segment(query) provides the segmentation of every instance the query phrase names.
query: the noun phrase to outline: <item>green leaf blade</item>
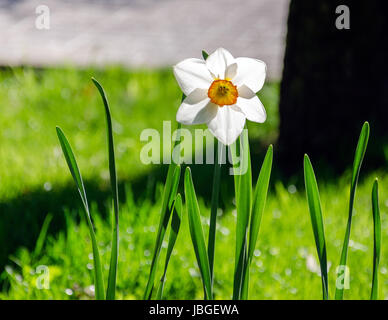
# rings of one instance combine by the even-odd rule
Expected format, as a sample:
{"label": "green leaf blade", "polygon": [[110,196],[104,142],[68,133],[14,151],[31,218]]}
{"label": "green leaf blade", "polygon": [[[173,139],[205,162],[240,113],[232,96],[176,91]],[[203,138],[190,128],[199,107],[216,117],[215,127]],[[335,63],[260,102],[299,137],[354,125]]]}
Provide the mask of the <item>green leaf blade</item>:
{"label": "green leaf blade", "polygon": [[50,224],[53,218],[53,214],[49,213],[45,218],[43,223],[38,237],[36,243],[35,248],[32,255],[33,259],[33,260],[41,254],[47,235]]}
{"label": "green leaf blade", "polygon": [[84,205],[84,206],[88,207],[88,203],[81,174],[79,170],[78,165],[71,147],[65,135],[60,127],[56,127],[57,135],[60,142],[61,147],[70,171],[74,181],[75,181],[77,188],[79,192]]}
{"label": "green leaf blade", "polygon": [[244,274],[246,273],[247,263],[247,236],[252,204],[252,184],[251,163],[249,146],[248,133],[245,129],[240,139],[238,139],[236,144],[237,146],[241,140],[240,149],[240,156],[242,163],[242,168],[235,171],[235,188],[237,212],[236,235],[235,269],[234,274],[233,299],[238,300],[240,299],[243,291],[243,286]]}
{"label": "green leaf blade", "polygon": [[374,244],[373,267],[373,272],[371,294],[371,300],[378,300],[378,278],[379,266],[381,251],[381,229],[380,212],[378,200],[378,182],[377,178],[374,182],[372,190],[372,208],[373,214],[374,236]]}
{"label": "green leaf blade", "polygon": [[[158,263],[161,248],[164,238],[168,223],[171,213],[171,209],[175,199],[179,183],[181,170],[180,165],[175,163],[172,158],[172,162],[169,166],[165,184],[163,194],[161,213],[156,241],[148,279],[143,299],[147,300],[151,299],[154,285],[155,275]],[[181,137],[180,136],[181,123],[178,123],[178,129],[177,127],[178,136],[176,137],[173,151],[178,145],[178,154],[180,154],[180,146],[179,142]],[[183,102],[186,97],[183,93],[182,95],[181,102]],[[175,171],[178,169],[180,171]]]}
{"label": "green leaf blade", "polygon": [[188,166],[185,173],[185,181],[184,185],[187,211],[189,222],[189,227],[193,245],[196,257],[200,271],[202,279],[205,295],[205,299],[213,299],[211,284],[210,268],[208,258],[205,242],[201,221],[199,208],[195,191],[192,179],[191,172]]}
{"label": "green leaf blade", "polygon": [[322,283],[323,299],[325,300],[329,299],[328,292],[327,258],[326,249],[326,244],[324,232],[324,228],[321,205],[319,191],[314,171],[309,157],[305,154],[304,161],[304,174],[305,182],[306,194],[312,225],[320,266],[321,271]]}
{"label": "green leaf blade", "polygon": [[264,210],[266,202],[272,168],[273,156],[273,147],[271,144],[268,149],[262,165],[256,185],[253,201],[250,226],[249,235],[248,258],[248,262],[246,268],[244,279],[243,289],[241,298],[245,300],[248,299],[249,271],[250,266],[253,256],[257,241],[260,228],[261,220]]}
{"label": "green leaf blade", "polygon": [[248,258],[252,259],[256,244],[260,227],[261,219],[265,206],[267,197],[270,179],[272,169],[273,155],[273,147],[271,144],[268,149],[260,171],[258,179],[256,185],[254,196],[254,200],[252,210],[252,215],[250,232]]}
{"label": "green leaf blade", "polygon": [[147,300],[151,299],[153,289],[157,266],[164,237],[167,229],[171,214],[171,208],[169,204],[173,204],[177,191],[180,178],[181,167],[171,162],[168,171],[163,194],[160,219],[158,231],[150,269],[149,277],[143,299]]}
{"label": "green leaf blade", "polygon": [[92,245],[94,266],[95,276],[95,292],[97,300],[104,300],[105,296],[101,262],[98,248],[94,229],[90,214],[86,193],[83,182],[81,174],[79,170],[78,165],[73,152],[71,146],[62,130],[58,127],[56,127],[58,138],[60,142],[61,147],[70,171],[76,184],[84,207],[85,213],[85,217],[88,227],[91,239]]}
{"label": "green leaf blade", "polygon": [[[358,180],[361,167],[365,154],[369,138],[370,130],[369,123],[365,122],[362,128],[359,138],[355,154],[353,165],[352,176],[350,190],[350,195],[347,225],[343,244],[339,266],[347,266],[347,259],[351,227],[353,213],[354,203]],[[336,287],[335,298],[337,300],[342,300],[344,293],[344,286]]]}
{"label": "green leaf blade", "polygon": [[178,193],[176,197],[175,202],[173,208],[173,212],[171,220],[171,228],[168,243],[167,251],[166,255],[164,271],[160,281],[160,283],[157,294],[157,300],[161,300],[163,297],[163,293],[166,276],[167,271],[169,263],[179,232],[182,219],[182,199],[180,194]]}
{"label": "green leaf blade", "polygon": [[106,297],[107,300],[114,300],[115,296],[117,272],[119,243],[119,210],[118,187],[116,168],[114,146],[112,123],[111,114],[108,101],[104,90],[100,83],[96,79],[92,78],[93,82],[97,88],[102,98],[105,110],[107,129],[108,150],[110,179],[113,202],[112,237],[112,244],[108,283]]}

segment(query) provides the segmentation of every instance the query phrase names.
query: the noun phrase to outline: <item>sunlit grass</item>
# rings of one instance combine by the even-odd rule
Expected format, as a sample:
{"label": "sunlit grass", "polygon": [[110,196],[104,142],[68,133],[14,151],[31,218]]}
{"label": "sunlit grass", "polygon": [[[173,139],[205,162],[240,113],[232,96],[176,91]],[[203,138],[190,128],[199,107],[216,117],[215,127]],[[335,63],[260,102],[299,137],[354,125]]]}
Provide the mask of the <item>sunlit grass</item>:
{"label": "sunlit grass", "polygon": [[[0,267],[4,262],[12,249],[22,243],[33,243],[48,210],[55,208],[55,213],[59,213],[65,203],[75,202],[73,195],[62,193],[69,190],[73,185],[56,136],[55,128],[59,123],[63,131],[69,136],[86,184],[93,180],[94,191],[109,191],[109,173],[108,158],[106,154],[106,133],[104,108],[101,107],[101,98],[90,79],[93,75],[102,83],[109,96],[115,142],[117,172],[119,181],[148,180],[152,186],[154,177],[148,177],[149,173],[161,169],[154,165],[145,165],[141,163],[139,153],[146,142],[140,141],[140,135],[143,129],[152,128],[161,133],[164,120],[175,121],[175,117],[181,98],[181,92],[170,69],[158,70],[141,70],[129,71],[119,67],[108,67],[104,69],[88,69],[78,70],[71,67],[39,70],[27,68],[4,69],[0,70],[0,181],[0,208],[4,213],[0,223],[0,243],[7,243],[7,247],[0,247]],[[266,138],[276,136],[277,120],[278,84],[272,84],[264,87],[260,96],[267,108],[271,121],[263,125],[259,131],[252,127],[251,136]],[[64,215],[55,214],[54,221]],[[27,201],[27,207],[20,205],[23,201]],[[61,203],[56,199],[61,196]]]}
{"label": "sunlit grass", "polygon": [[[313,233],[304,190],[288,189],[278,184],[275,192],[270,193],[261,224],[260,234],[250,270],[250,299],[322,299],[321,281]],[[32,253],[21,249],[12,260],[3,275],[11,280],[12,285],[8,294],[2,293],[8,298],[53,298],[57,299],[76,298],[92,298],[90,287],[93,283],[92,264],[92,254],[87,226],[84,222],[77,224],[70,218],[67,228],[56,235],[49,236],[41,255],[32,262]],[[120,237],[120,250],[116,298],[121,299],[142,299],[146,285],[160,214],[161,188],[159,188],[157,204],[147,200],[134,201],[128,188],[127,202],[121,206]],[[350,291],[345,291],[345,299],[369,299],[373,268],[373,226],[370,194],[374,179],[372,175],[359,184],[349,249]],[[184,211],[180,232],[171,259],[163,296],[169,299],[203,299],[203,290],[190,237],[187,217]],[[335,287],[335,265],[339,259],[347,216],[348,179],[341,179],[337,185],[319,185],[325,224],[325,235],[327,246],[331,296]],[[214,292],[215,298],[230,298],[233,290],[234,242],[236,215],[235,210],[226,210],[218,220],[216,255]],[[111,229],[108,220],[102,219],[96,207],[92,205],[91,213],[94,217],[105,279],[108,275]],[[379,299],[388,298],[388,248],[382,245],[379,280]],[[49,265],[52,278],[49,290],[37,290],[35,284],[36,276],[29,274],[40,264]],[[381,188],[380,193],[382,228],[382,244],[386,240],[388,192]],[[204,215],[210,211],[199,198],[200,211]],[[203,221],[205,238],[208,232],[208,213]],[[388,176],[380,175],[380,185],[388,184]],[[163,246],[161,261],[164,261],[167,244],[167,238]],[[162,266],[155,279],[160,279]]]}
{"label": "sunlit grass", "polygon": [[[69,67],[36,71],[32,69],[17,69],[0,71],[0,146],[0,174],[1,180],[0,199],[11,198],[18,194],[37,188],[43,189],[45,182],[47,188],[54,187],[70,180],[63,162],[60,148],[57,142],[55,126],[60,123],[63,130],[72,136],[73,146],[76,150],[85,180],[96,177],[109,184],[108,160],[105,149],[100,147],[106,137],[104,118],[104,109],[100,107],[101,101],[90,78],[94,76],[102,83],[109,96],[115,140],[117,169],[119,179],[133,179],[141,176],[152,170],[152,166],[141,164],[139,154],[145,142],[140,141],[140,132],[146,128],[155,128],[161,133],[164,119],[175,122],[175,117],[181,98],[181,92],[170,69],[129,71],[119,67],[112,67],[102,70],[89,69],[77,70]],[[276,136],[277,121],[278,84],[271,84],[264,87],[260,96],[267,109],[269,121],[258,129],[252,126],[251,137],[271,138]]]}
{"label": "sunlit grass", "polygon": [[[104,71],[89,70],[77,71],[71,68],[38,71],[17,69],[0,74],[0,105],[2,109],[0,139],[0,198],[3,203],[28,194],[35,189],[47,190],[47,194],[69,182],[71,178],[62,157],[55,133],[55,125],[59,123],[70,138],[85,180],[93,179],[106,188],[109,183],[104,113],[99,96],[89,79],[93,75],[101,81],[109,95],[113,119],[118,176],[126,182],[127,190],[120,207],[120,247],[116,299],[142,299],[146,287],[160,216],[162,185],[155,192],[134,200],[129,181],[147,174],[153,166],[141,165],[138,153],[144,144],[139,138],[142,128],[162,129],[162,120],[173,120],[180,101],[180,92],[170,70],[129,72],[119,68],[109,68]],[[249,299],[320,299],[322,295],[315,244],[305,194],[305,190],[271,181],[276,186],[269,194],[260,227],[260,233],[251,263],[249,293]],[[4,272],[0,270],[3,289],[0,298],[21,299],[37,298],[66,299],[94,299],[93,259],[87,223],[73,220],[76,215],[62,208],[63,214],[67,217],[65,226],[57,232],[48,235],[44,243],[40,236],[35,250],[19,249],[10,255]],[[388,184],[388,176],[378,172],[366,178],[362,171],[355,202],[349,246],[348,265],[350,269],[350,291],[345,291],[344,298],[366,299],[370,297],[373,266],[373,225],[370,195],[374,179],[377,175],[381,186]],[[167,271],[163,297],[167,299],[203,299],[203,292],[200,274],[190,238],[188,218],[184,209],[181,226]],[[350,176],[346,175],[333,184],[325,184],[324,179],[318,179],[325,228],[329,273],[329,288],[335,288],[335,267],[338,262],[347,220]],[[226,210],[219,210],[214,271],[215,277],[213,294],[216,299],[232,297],[236,216],[233,199],[228,199]],[[278,84],[265,86],[260,96],[269,114],[267,123],[260,126],[250,126],[250,137],[272,142],[277,133],[277,114]],[[112,231],[111,220],[92,203],[90,208],[95,224],[104,277],[108,278]],[[379,298],[388,298],[387,248],[383,245],[381,251],[379,282]],[[36,268],[40,265],[48,265],[50,272],[50,290],[36,289]],[[379,193],[383,244],[387,228],[388,193],[383,186]],[[210,208],[198,198],[205,240],[209,231]],[[12,226],[0,225],[0,239],[5,239]],[[162,262],[154,279],[156,286],[164,271]],[[164,263],[168,239],[166,235],[160,260]],[[318,176],[321,168],[313,166]],[[79,201],[74,187],[74,201]],[[110,199],[105,207],[111,207]]]}

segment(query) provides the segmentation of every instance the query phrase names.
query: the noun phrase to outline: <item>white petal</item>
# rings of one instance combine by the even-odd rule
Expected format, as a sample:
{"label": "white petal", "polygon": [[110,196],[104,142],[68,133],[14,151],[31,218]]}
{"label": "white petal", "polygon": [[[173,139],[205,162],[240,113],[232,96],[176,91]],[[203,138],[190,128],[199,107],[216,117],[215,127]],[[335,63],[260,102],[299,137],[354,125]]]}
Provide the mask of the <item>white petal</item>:
{"label": "white petal", "polygon": [[173,67],[173,71],[176,79],[180,87],[185,95],[187,96],[197,88],[204,89],[208,89],[211,84],[213,79],[206,65],[205,61],[198,59],[191,58],[193,59],[187,59],[182,61]]}
{"label": "white petal", "polygon": [[225,106],[223,107],[218,107],[218,111],[216,116],[208,123],[208,127],[211,133],[221,142],[226,145],[230,145],[236,140],[243,130],[244,128],[246,118],[244,113],[240,112],[238,109],[232,108],[235,106]]}
{"label": "white petal", "polygon": [[237,66],[237,72],[236,76],[231,81],[238,87],[245,85],[249,88],[256,93],[263,87],[266,75],[266,64],[262,61],[255,59],[240,57],[235,59]]}
{"label": "white petal", "polygon": [[247,99],[254,98],[252,97],[256,96],[256,93],[254,92],[245,85],[243,85],[238,88],[238,96]]}
{"label": "white petal", "polygon": [[181,123],[190,125],[207,123],[216,116],[218,106],[214,105],[207,96],[207,91],[203,89],[196,89],[188,96],[184,100],[179,108],[176,116],[176,120]]}
{"label": "white petal", "polygon": [[228,66],[234,63],[235,61],[234,57],[232,56],[230,52],[223,48],[218,48],[214,53],[210,54],[206,60],[206,65],[208,69],[212,74],[213,76],[217,78],[224,79],[225,77],[225,72]]}
{"label": "white petal", "polygon": [[237,63],[234,63],[230,65],[226,68],[225,74],[225,78],[232,79],[237,75]]}
{"label": "white petal", "polygon": [[247,99],[238,96],[236,104],[239,109],[245,114],[248,120],[256,122],[261,123],[265,122],[266,118],[266,112],[264,107],[258,97],[256,95],[251,98]]}

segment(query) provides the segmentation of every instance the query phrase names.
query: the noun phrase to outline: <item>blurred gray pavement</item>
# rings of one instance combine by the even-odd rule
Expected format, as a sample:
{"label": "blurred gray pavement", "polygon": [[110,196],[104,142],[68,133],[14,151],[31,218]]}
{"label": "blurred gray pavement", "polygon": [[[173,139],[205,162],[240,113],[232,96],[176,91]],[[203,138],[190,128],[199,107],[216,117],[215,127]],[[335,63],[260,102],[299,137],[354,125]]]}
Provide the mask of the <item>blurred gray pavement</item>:
{"label": "blurred gray pavement", "polygon": [[[43,66],[63,64],[86,65],[121,64],[130,67],[156,67],[172,65],[185,58],[192,57],[200,57],[202,48],[210,52],[221,46],[226,48],[235,56],[245,56],[259,58],[267,63],[270,78],[280,79],[282,69],[289,0],[117,0],[45,0],[0,0],[0,65],[18,65],[25,64],[37,66]],[[38,14],[34,11],[38,5],[46,5],[50,10],[50,30],[39,30],[35,24]]]}

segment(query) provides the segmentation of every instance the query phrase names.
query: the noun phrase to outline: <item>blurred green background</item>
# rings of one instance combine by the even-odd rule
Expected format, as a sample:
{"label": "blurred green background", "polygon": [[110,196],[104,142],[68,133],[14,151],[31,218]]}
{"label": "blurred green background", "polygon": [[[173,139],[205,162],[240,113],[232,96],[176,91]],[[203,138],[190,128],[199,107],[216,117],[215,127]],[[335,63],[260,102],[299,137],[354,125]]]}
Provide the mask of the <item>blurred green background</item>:
{"label": "blurred green background", "polygon": [[[85,180],[87,193],[92,202],[92,211],[106,274],[109,260],[110,225],[109,212],[111,205],[109,194],[109,183],[104,112],[99,95],[90,80],[92,75],[103,84],[110,101],[113,119],[121,205],[120,218],[120,248],[118,278],[118,299],[140,299],[145,288],[159,218],[160,196],[167,167],[140,163],[139,154],[145,143],[140,141],[140,132],[147,127],[161,130],[163,120],[174,121],[181,94],[170,69],[129,71],[120,67],[109,67],[102,69],[79,69],[64,67],[47,69],[16,68],[0,70],[0,146],[0,237],[1,299],[89,299],[94,297],[91,247],[86,224],[80,217],[81,203],[60,149],[55,132],[55,125],[61,126],[72,144]],[[304,188],[297,179],[279,179],[280,174],[275,166],[271,187],[253,263],[250,287],[250,299],[321,299],[319,270],[310,219],[305,199]],[[383,187],[388,180],[386,173],[378,171],[366,174],[362,172],[355,207],[355,213],[349,253],[350,290],[345,291],[345,298],[364,299],[369,298],[372,273],[373,233],[370,194],[374,177],[378,176]],[[338,263],[347,217],[349,171],[327,181],[325,167],[315,166],[321,192],[327,239],[331,296],[334,291],[335,268]],[[231,179],[224,167],[217,235],[215,274],[215,294],[217,298],[231,298],[234,260],[234,240],[236,216]],[[198,269],[189,235],[187,217],[184,216],[182,227],[167,275],[165,297],[169,299],[201,299],[203,293]],[[278,119],[279,83],[267,83],[259,95],[268,113],[268,122],[261,124],[248,123],[255,182],[267,144],[276,142],[279,124]],[[200,198],[200,207],[206,234],[210,212],[209,207],[211,188],[212,165],[193,165],[194,183]],[[383,253],[380,270],[380,298],[388,298],[387,249],[384,245],[386,239],[388,195],[382,186],[380,197],[383,233]],[[50,273],[50,290],[37,289],[36,282],[40,274],[36,272],[38,265],[48,265]],[[358,136],[350,142],[355,147]]]}

